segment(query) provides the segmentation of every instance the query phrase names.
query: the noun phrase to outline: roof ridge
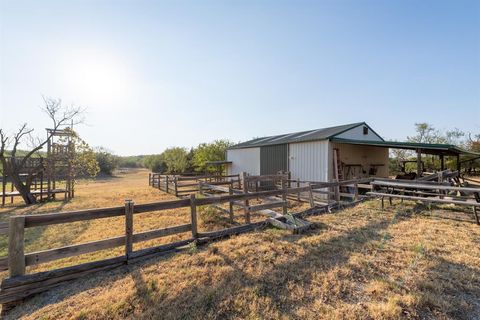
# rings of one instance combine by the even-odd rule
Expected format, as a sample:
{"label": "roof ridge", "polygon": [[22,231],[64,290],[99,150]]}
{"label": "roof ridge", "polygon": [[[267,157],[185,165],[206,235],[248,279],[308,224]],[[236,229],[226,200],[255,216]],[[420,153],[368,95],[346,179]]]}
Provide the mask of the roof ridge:
{"label": "roof ridge", "polygon": [[[366,122],[355,122],[357,123],[352,123],[321,128],[314,129],[301,131],[268,136],[260,137],[248,140],[237,144],[228,149],[233,149],[245,147],[253,147],[265,145],[271,145],[287,143],[296,141],[299,142],[304,141],[309,135],[321,134],[320,136],[309,138],[312,140],[324,140],[336,135],[342,132],[352,129],[361,125],[366,125]],[[288,140],[289,137],[292,141],[282,141],[283,139]],[[322,131],[325,135],[321,135]]]}

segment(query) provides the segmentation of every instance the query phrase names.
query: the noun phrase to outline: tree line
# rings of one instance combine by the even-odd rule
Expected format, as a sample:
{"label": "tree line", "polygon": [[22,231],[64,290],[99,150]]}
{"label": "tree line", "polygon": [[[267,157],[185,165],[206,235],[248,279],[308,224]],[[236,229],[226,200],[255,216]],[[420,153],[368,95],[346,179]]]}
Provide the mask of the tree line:
{"label": "tree line", "polygon": [[220,139],[212,142],[199,144],[197,147],[189,149],[182,147],[172,147],[168,148],[159,154],[123,157],[114,155],[113,153],[102,147],[96,148],[96,157],[101,173],[109,175],[113,174],[114,170],[118,168],[133,168],[144,167],[154,172],[172,174],[190,172],[203,172],[213,170],[213,168],[206,168],[206,161],[221,161],[225,160],[227,148],[234,144],[226,139]]}

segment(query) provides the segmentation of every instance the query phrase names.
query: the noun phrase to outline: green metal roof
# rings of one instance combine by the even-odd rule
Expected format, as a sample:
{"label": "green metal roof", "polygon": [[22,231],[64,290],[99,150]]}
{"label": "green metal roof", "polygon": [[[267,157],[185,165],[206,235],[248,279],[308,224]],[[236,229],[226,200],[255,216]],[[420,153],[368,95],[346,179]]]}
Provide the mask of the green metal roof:
{"label": "green metal roof", "polygon": [[422,143],[408,142],[386,141],[374,141],[356,140],[336,138],[329,139],[333,142],[362,145],[373,146],[385,147],[397,149],[401,149],[414,150],[421,149],[421,152],[426,154],[451,155],[465,154],[474,155],[480,155],[479,153],[472,152],[451,144],[436,144]]}
{"label": "green metal roof", "polygon": [[373,129],[371,129],[364,121],[359,123],[355,123],[338,126],[305,131],[292,133],[273,136],[258,138],[235,145],[228,149],[234,149],[258,147],[265,146],[292,143],[314,141],[330,139],[331,138],[359,126],[366,126],[378,136]]}

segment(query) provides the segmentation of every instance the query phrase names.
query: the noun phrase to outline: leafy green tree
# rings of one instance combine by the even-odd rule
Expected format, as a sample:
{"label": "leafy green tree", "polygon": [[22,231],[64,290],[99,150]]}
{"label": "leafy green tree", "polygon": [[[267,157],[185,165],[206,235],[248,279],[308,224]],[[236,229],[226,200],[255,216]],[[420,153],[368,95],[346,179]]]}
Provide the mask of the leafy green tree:
{"label": "leafy green tree", "polygon": [[444,143],[444,139],[442,138],[441,133],[437,130],[431,125],[427,123],[415,123],[415,127],[416,135],[407,137],[407,141],[411,142],[420,143]]}
{"label": "leafy green tree", "polygon": [[445,143],[455,145],[461,146],[465,146],[465,142],[463,139],[466,135],[464,132],[457,128],[452,129],[454,130],[447,130],[444,135],[444,137]]}
{"label": "leafy green tree", "polygon": [[118,158],[105,148],[103,147],[99,147],[95,149],[95,157],[99,167],[101,173],[108,175],[112,175],[114,170],[118,167]]}
{"label": "leafy green tree", "polygon": [[[472,174],[473,172],[473,174],[477,173],[478,169],[480,169],[480,158],[478,158],[478,156],[473,155],[469,155],[466,160],[465,165],[465,169],[467,173]],[[468,136],[467,140],[465,144],[465,148],[470,151],[477,153],[480,153],[480,134],[473,135],[473,137],[472,138],[472,134],[468,134]]]}
{"label": "leafy green tree", "polygon": [[470,134],[467,143],[467,149],[471,151],[480,153],[480,134],[478,134],[473,137]]}
{"label": "leafy green tree", "polygon": [[159,154],[155,155],[149,155],[144,158],[143,163],[144,166],[153,172],[162,173],[166,171],[166,165],[162,154],[158,155]]}
{"label": "leafy green tree", "polygon": [[407,160],[412,156],[412,152],[410,150],[398,149],[390,149],[390,153],[389,170],[392,174],[398,174],[402,172],[402,165],[403,161]]}
{"label": "leafy green tree", "polygon": [[225,160],[227,148],[233,145],[233,143],[227,140],[216,140],[210,143],[202,143],[194,150],[192,162],[194,167],[196,171],[205,171],[206,167],[205,163],[208,161],[221,161]]}
{"label": "leafy green tree", "polygon": [[195,152],[195,148],[190,148],[190,149],[187,156],[188,164],[187,168],[185,172],[194,172],[195,170],[195,168],[193,160]]}
{"label": "leafy green tree", "polygon": [[[100,172],[100,168],[96,159],[95,151],[90,147],[88,143],[81,138],[78,133],[70,128],[65,128],[64,131],[69,134],[65,136],[59,138],[59,143],[67,144],[69,139],[73,148],[73,152],[69,160],[73,169],[72,175],[73,174],[72,178],[74,179],[82,177],[94,177]],[[62,170],[59,167],[58,170]]]}
{"label": "leafy green tree", "polygon": [[144,161],[146,157],[147,156],[141,155],[137,155],[139,156],[117,156],[118,166],[118,167],[123,168],[137,168],[144,167]]}
{"label": "leafy green tree", "polygon": [[[416,135],[407,138],[408,141],[413,142],[421,143],[442,144],[450,144],[460,146],[468,149],[469,145],[465,138],[466,134],[459,129],[455,128],[451,130],[443,131],[437,130],[431,125],[427,123],[416,123],[415,126],[416,131]],[[432,155],[432,156],[423,158],[426,168],[432,169],[440,167],[440,161],[437,157]],[[457,163],[452,159],[447,159],[445,163],[447,167],[455,168]]]}
{"label": "leafy green tree", "polygon": [[166,166],[167,173],[180,173],[185,172],[189,165],[188,160],[188,153],[186,148],[178,147],[173,147],[165,150],[162,154],[163,159]]}

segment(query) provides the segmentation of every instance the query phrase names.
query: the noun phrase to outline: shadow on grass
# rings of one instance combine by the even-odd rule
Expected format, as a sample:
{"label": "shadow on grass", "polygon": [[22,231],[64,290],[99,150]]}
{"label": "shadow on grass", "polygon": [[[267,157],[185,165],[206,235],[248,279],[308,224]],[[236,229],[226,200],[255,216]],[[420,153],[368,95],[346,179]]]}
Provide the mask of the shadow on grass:
{"label": "shadow on grass", "polygon": [[460,206],[448,207],[432,203],[431,205],[419,202],[411,203],[394,202],[393,205],[388,205],[388,201],[385,201],[385,208],[384,210],[372,208],[373,210],[377,210],[380,212],[389,212],[393,213],[397,216],[409,217],[414,214],[418,214],[423,216],[454,221],[472,223],[477,224],[471,207]]}
{"label": "shadow on grass", "polygon": [[421,318],[429,318],[438,311],[447,315],[453,319],[477,319],[480,315],[480,283],[479,270],[468,267],[463,264],[452,262],[442,258],[437,258],[435,266],[428,269],[424,277],[416,281],[423,304],[423,308],[419,312]]}
{"label": "shadow on grass", "polygon": [[[66,284],[47,293],[34,297],[28,307],[13,311],[10,317],[20,317],[51,304],[57,303],[66,298],[97,287],[109,287],[113,282],[126,276],[132,276],[136,291],[134,295],[126,297],[127,302],[122,310],[116,310],[108,316],[116,317],[139,316],[143,315],[152,318],[244,318],[249,317],[262,318],[261,310],[252,315],[249,310],[235,309],[234,303],[224,303],[234,301],[238,293],[244,291],[254,292],[257,298],[269,301],[271,312],[290,318],[298,317],[295,311],[303,304],[312,302],[296,300],[289,290],[289,284],[294,283],[306,288],[315,284],[313,277],[316,270],[325,273],[332,269],[346,265],[353,254],[361,252],[384,237],[385,230],[396,220],[383,219],[369,223],[362,227],[354,228],[327,240],[320,241],[314,245],[297,241],[306,237],[318,235],[326,225],[320,225],[318,229],[303,235],[284,234],[280,241],[297,242],[303,249],[302,254],[286,262],[275,264],[269,270],[257,275],[251,275],[245,271],[240,260],[234,260],[220,249],[211,250],[211,255],[217,255],[230,269],[219,281],[207,283],[197,286],[190,286],[177,293],[159,294],[156,281],[142,276],[142,268],[154,265],[173,256],[156,257],[108,272],[102,272],[74,282],[70,285]],[[480,314],[480,281],[477,270],[439,258],[434,268],[430,268],[426,276],[416,279],[423,301],[416,311],[426,318],[433,316],[432,310],[437,309],[459,319],[472,319],[471,315]],[[362,276],[368,281],[376,277],[373,272],[366,271]],[[350,301],[362,298],[355,296],[343,297]],[[409,219],[408,215],[403,215],[398,219]],[[451,298],[446,301],[445,294]]]}
{"label": "shadow on grass", "polygon": [[[285,263],[276,264],[270,272],[255,277],[244,272],[238,262],[231,259],[224,253],[214,250],[213,254],[217,254],[232,270],[220,281],[211,285],[206,285],[191,287],[174,296],[168,296],[160,300],[154,295],[149,294],[150,284],[146,284],[141,274],[140,269],[145,266],[152,265],[165,258],[153,258],[144,262],[120,268],[110,273],[102,272],[95,275],[88,281],[71,286],[67,290],[55,289],[45,296],[51,297],[42,299],[38,295],[35,299],[36,303],[25,310],[39,309],[50,304],[56,303],[68,297],[98,286],[109,285],[118,278],[130,273],[134,280],[137,292],[132,299],[139,300],[139,305],[149,307],[155,304],[154,313],[158,316],[175,314],[175,318],[204,317],[209,315],[218,318],[230,317],[235,311],[224,308],[218,311],[218,305],[228,296],[232,297],[239,291],[246,289],[253,290],[257,296],[270,300],[275,311],[286,316],[294,317],[293,311],[298,306],[296,301],[291,301],[288,294],[289,290],[287,284],[291,281],[307,285],[311,282],[313,269],[318,269],[324,272],[341,265],[345,264],[353,253],[362,251],[369,242],[381,240],[382,236],[381,231],[389,226],[389,221],[383,220],[379,222],[371,223],[363,227],[350,230],[343,234],[313,246],[301,244],[306,253]],[[316,234],[312,233],[302,236],[286,236],[285,240],[290,241]],[[189,305],[188,309],[174,308],[182,301]],[[19,313],[14,312],[16,317],[26,315],[21,309]],[[240,317],[249,316],[241,313]]]}
{"label": "shadow on grass", "polygon": [[[35,212],[46,205],[57,205],[52,207],[50,211],[49,209],[49,213],[59,212],[71,201],[67,200],[57,200],[49,201],[43,200],[45,201],[40,201],[36,204],[30,205],[17,205],[1,211],[0,213],[0,217],[3,219],[7,218],[12,215],[17,213],[18,211],[22,210],[21,214],[24,215],[37,213]],[[46,213],[44,212],[37,212],[40,213]]]}
{"label": "shadow on grass", "polygon": [[[26,252],[31,252],[30,247],[36,241],[42,236],[49,226],[39,226],[25,229],[25,244]],[[6,256],[8,253],[8,235],[0,236],[0,256]],[[32,206],[25,211],[22,212],[22,215],[33,214],[48,203],[53,203],[51,202],[41,202],[43,203],[36,204]],[[74,237],[78,236],[78,233],[73,234],[71,233],[66,232],[57,234],[59,241],[63,241],[60,243],[67,243],[68,239],[74,239]],[[69,201],[59,201],[54,203],[59,204],[47,212],[51,213],[58,212],[62,211],[64,207]],[[82,231],[86,230],[88,223],[83,221]],[[15,214],[10,213],[7,218]],[[46,212],[38,212],[41,214]]]}
{"label": "shadow on grass", "polygon": [[109,175],[101,174],[103,175],[99,175],[94,178],[90,180],[84,180],[87,181],[102,181],[100,182],[116,180],[124,178],[124,177],[116,175]]}
{"label": "shadow on grass", "polygon": [[[168,298],[161,304],[166,306],[175,304],[175,299],[181,298],[186,301],[198,301],[197,305],[191,305],[191,309],[202,312],[191,315],[190,310],[178,311],[177,318],[188,318],[193,316],[208,317],[213,314],[219,319],[231,317],[236,311],[227,309],[217,310],[218,305],[224,300],[225,296],[233,297],[236,293],[245,289],[251,290],[259,300],[271,301],[271,311],[289,318],[294,318],[298,316],[294,312],[299,306],[299,302],[290,298],[289,283],[296,283],[302,286],[309,286],[312,282],[312,277],[316,270],[327,272],[337,266],[341,266],[348,262],[351,255],[364,249],[367,244],[373,241],[379,241],[382,237],[381,230],[385,229],[389,223],[385,221],[371,223],[361,228],[353,229],[337,237],[321,242],[314,246],[308,245],[300,245],[305,249],[305,253],[285,263],[274,264],[269,272],[265,272],[257,276],[253,276],[242,270],[241,261],[234,261],[226,254],[218,250],[212,252],[221,257],[226,264],[231,267],[233,271],[218,283],[212,286],[195,287],[188,291],[183,291],[180,296]],[[310,236],[306,235],[285,235],[282,240],[289,241],[294,241]],[[202,300],[195,299],[196,296],[204,294],[202,292],[212,292],[209,298],[210,302],[205,305]],[[234,316],[245,317],[262,318],[263,314],[253,314],[246,313]]]}
{"label": "shadow on grass", "polygon": [[[30,214],[41,208],[47,204],[47,202],[39,202],[39,203],[32,205],[26,205],[24,204],[20,205],[16,205],[7,209],[1,211],[0,214],[2,218],[7,218],[12,215],[21,210],[23,210],[21,214]],[[26,210],[24,209],[27,208]]]}

